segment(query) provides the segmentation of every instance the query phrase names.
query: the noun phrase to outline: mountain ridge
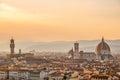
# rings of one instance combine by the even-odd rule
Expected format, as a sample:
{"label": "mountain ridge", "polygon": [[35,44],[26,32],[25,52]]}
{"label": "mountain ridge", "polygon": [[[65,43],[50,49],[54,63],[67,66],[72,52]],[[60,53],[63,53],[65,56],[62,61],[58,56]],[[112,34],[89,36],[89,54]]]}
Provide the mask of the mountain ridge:
{"label": "mountain ridge", "polygon": [[[74,43],[77,41],[59,41],[45,42],[36,42],[30,41],[28,42],[14,42],[16,43],[16,47],[15,51],[18,52],[18,49],[22,49],[22,51],[29,51],[33,50],[41,52],[43,51],[54,52],[66,52],[70,50],[70,49],[74,47]],[[100,40],[77,40],[78,44],[79,42],[80,50],[81,50],[89,52],[91,52],[95,51],[96,46],[102,41]],[[109,45],[110,45],[112,53],[113,52],[120,52],[120,48],[119,50],[120,44],[120,40],[105,40],[108,44]],[[0,44],[0,51],[9,51],[9,43],[2,43],[4,44]]]}

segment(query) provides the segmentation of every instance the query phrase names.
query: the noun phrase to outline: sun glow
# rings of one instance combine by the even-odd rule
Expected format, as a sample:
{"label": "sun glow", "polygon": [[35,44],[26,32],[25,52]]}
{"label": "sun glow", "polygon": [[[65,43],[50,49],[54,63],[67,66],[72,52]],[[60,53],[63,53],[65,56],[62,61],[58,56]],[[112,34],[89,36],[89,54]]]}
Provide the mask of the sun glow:
{"label": "sun glow", "polygon": [[[15,36],[14,35],[18,38],[17,36],[22,39],[25,40],[27,39],[32,40],[50,41],[61,40],[71,40],[90,39],[96,39],[101,38],[99,37],[103,35],[108,39],[119,39],[120,37],[120,31],[119,33],[120,27],[120,6],[118,1],[116,0],[110,0],[107,2],[103,0],[90,0],[92,1],[86,0],[38,0],[34,0],[36,1],[30,0],[3,0],[1,4],[0,2],[0,24],[3,26],[0,26],[0,34],[3,34],[4,31],[4,36],[11,35]],[[24,34],[28,35],[29,37],[30,38],[26,38]],[[23,28],[24,28],[24,30],[20,29]],[[5,30],[7,29],[8,31]]]}

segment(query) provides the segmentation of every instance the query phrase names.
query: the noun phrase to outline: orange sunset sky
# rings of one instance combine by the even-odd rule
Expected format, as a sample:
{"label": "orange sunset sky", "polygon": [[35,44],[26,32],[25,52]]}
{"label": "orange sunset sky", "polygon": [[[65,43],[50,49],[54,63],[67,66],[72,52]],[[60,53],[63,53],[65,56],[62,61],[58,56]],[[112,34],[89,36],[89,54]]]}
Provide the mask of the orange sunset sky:
{"label": "orange sunset sky", "polygon": [[0,0],[0,42],[4,42],[8,41],[11,37],[12,35],[16,40],[23,41],[59,41],[63,40],[67,41],[76,40],[86,40],[101,39],[101,36],[103,36],[107,39],[120,39],[120,0]]}

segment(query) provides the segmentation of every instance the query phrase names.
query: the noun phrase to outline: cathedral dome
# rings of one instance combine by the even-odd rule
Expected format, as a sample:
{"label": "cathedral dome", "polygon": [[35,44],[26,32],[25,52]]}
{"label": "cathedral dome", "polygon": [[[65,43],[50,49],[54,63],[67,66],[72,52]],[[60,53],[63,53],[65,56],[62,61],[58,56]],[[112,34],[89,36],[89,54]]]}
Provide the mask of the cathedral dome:
{"label": "cathedral dome", "polygon": [[104,38],[102,38],[102,41],[97,45],[96,50],[96,54],[99,55],[106,54],[110,54],[111,51],[109,46],[104,40]]}

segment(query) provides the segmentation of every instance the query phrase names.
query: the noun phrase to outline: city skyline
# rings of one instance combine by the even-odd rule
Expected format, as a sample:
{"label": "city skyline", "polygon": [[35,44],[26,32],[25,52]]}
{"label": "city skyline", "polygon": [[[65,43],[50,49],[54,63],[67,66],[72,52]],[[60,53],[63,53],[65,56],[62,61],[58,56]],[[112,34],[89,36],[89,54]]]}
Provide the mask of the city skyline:
{"label": "city skyline", "polygon": [[120,30],[120,0],[0,0],[0,80],[120,80]]}
{"label": "city skyline", "polygon": [[12,35],[16,40],[25,41],[33,41],[37,42],[41,41],[43,42],[56,41],[67,41],[86,40],[90,40],[101,39],[101,36],[104,36],[106,40],[107,39],[113,40],[116,39],[120,39],[120,34],[119,29],[120,23],[120,1],[118,0],[90,0],[92,1],[86,0],[49,0],[34,0],[36,1],[30,0],[1,0],[0,3],[0,30],[0,39],[1,39],[0,43],[2,43],[7,42],[10,38]]}

